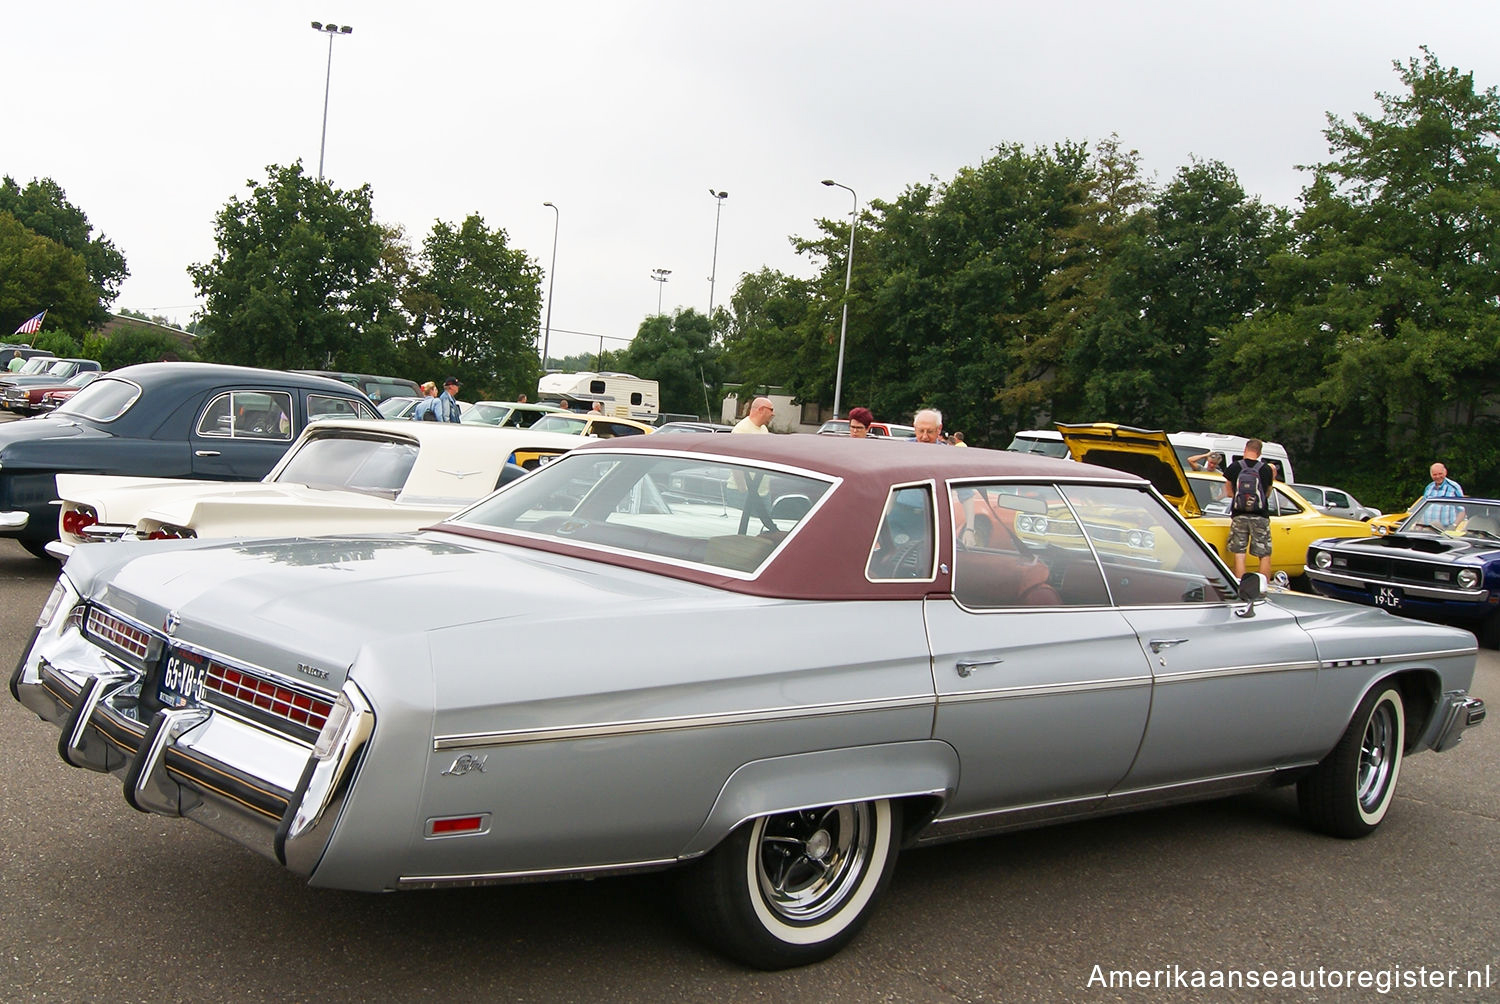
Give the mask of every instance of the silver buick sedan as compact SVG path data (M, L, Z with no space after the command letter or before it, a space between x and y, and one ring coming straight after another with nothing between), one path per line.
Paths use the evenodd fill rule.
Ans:
M1024 454L918 446L890 450L829 436L645 436L582 447L424 532L268 540L130 542L77 549L64 568L9 686L17 700L60 728L59 754L70 765L116 775L137 810L195 820L279 861L317 887L382 891L673 869L690 928L745 964L774 969L822 960L854 938L888 881L903 847L1294 782L1309 825L1342 838L1370 834L1391 811L1404 756L1452 748L1485 711L1468 693L1477 653L1472 635L1328 599L1272 590L1254 573L1239 582L1145 481L1128 474Z

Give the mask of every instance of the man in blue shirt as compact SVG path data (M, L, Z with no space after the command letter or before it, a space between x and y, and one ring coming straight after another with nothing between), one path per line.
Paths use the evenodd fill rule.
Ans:
M1437 498L1462 497L1464 493L1459 483L1447 477L1447 469L1443 463L1433 463L1430 468L1430 483L1424 487L1423 494L1424 499ZM1436 516L1442 527L1452 529L1462 517L1462 507L1454 505L1436 506Z
M461 385L456 377L448 376L444 382L444 392L436 398L435 413L437 420L456 423L460 421L460 410L456 397Z

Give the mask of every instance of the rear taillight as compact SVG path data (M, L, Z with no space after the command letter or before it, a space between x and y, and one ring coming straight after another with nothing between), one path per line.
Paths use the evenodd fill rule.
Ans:
M164 524L147 535L146 540L182 539L193 538L197 536L193 530Z
M65 511L61 518L61 527L64 532L73 536L81 536L85 528L96 524L98 520L96 512L91 507L78 507L80 508Z

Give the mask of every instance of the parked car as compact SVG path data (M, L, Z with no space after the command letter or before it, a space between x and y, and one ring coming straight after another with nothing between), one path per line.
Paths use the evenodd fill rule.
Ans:
M1005 449L1012 452L1031 453L1060 458L1070 457L1067 446L1060 433L1055 430L1022 430L1015 433L1011 442Z
M558 411L541 417L530 427L538 431L546 431L588 436L603 439L634 436L655 433L655 428L647 423L626 418L613 417L599 412L585 412L560 409Z
M707 422L681 420L664 423L656 428L657 433L728 433L733 430L731 425Z
M1387 513L1373 517L1368 521L1373 531L1377 534L1384 535L1394 531L1412 514L1425 499L1426 495L1418 495L1405 509L1399 512Z
M423 400L424 396L397 396L385 398L377 403L377 410L383 418L398 420L409 420L416 405ZM461 420L472 406L468 402L457 401Z
M0 374L0 406L11 408L18 399L10 394L13 388L36 386L56 386L66 381L80 372L101 370L100 364L96 360L68 358L35 357L31 362L42 361L46 363L33 372L25 372L25 367L13 374Z
M406 378L340 371L326 370L296 370L301 374L321 376L336 379L360 390L373 402L377 404L390 397L399 396L421 396L421 389L416 382Z
M1297 782L1301 812L1315 829L1348 838L1371 833L1390 812L1404 756L1451 748L1484 717L1484 702L1469 695L1477 651L1468 633L1267 587L1254 572L1239 582L1145 480L1111 470L981 449L885 449L815 436L661 436L583 445L428 531L298 539L132 542L75 549L10 680L14 697L63 731L56 748L67 763L120 775L131 806L197 821L279 861L313 885L374 892L680 868L678 888L691 929L747 964L774 969L824 959L852 939L887 885L901 847ZM986 548L957 543L957 512L978 492L1009 514L999 525L1056 513L1060 522L1043 547L1002 531ZM1400 867L1408 849L1399 842L1369 852L1372 870ZM1094 529L1124 525L1143 535L1127 554ZM172 861L145 856L143 882L170 883Z
M1330 515L1366 521L1383 514L1378 508L1363 506L1349 492L1330 486L1297 483L1290 486L1301 497L1318 510Z
M32 415L54 410L62 401L101 375L102 370L84 370L61 382L48 381L22 386L12 386L6 388L0 401L4 408L22 414Z
M499 427L528 428L544 416L562 411L559 407L551 405L497 401L479 401L463 412L460 421L466 424L479 424Z
M325 378L249 368L182 362L141 364L116 370L86 386L45 420L0 424L0 535L16 538L31 554L46 556L45 545L58 537L56 474L64 472L230 480L255 479L266 475L309 421L322 417L378 417L366 396L347 385Z
M1223 496L1226 480L1220 475L1209 472L1185 473L1173 444L1164 432L1138 429L1106 423L1058 425L1074 459L1145 476L1187 518L1195 531L1227 562L1233 558L1226 552L1231 520L1229 499ZM1287 485L1276 481L1267 500L1273 546L1272 574L1282 573L1301 584L1309 543L1323 537L1369 537L1373 530L1365 523L1322 514Z
M915 437L915 427L883 422L872 422L868 428L868 435L872 437L911 439ZM818 431L819 435L849 436L849 421L845 419L834 419L823 422Z
M85 386L98 377L103 375L104 371L85 371L67 381L64 386L41 391L38 407L39 413L49 413L54 411Z
M263 536L268 534L311 535L376 530L414 530L437 522L540 464L589 440L579 437L515 430L461 428L454 423L324 420L309 425L264 480L253 482L194 481L180 479L58 474L59 540L48 545L49 554L66 559L77 545L101 540Z
M1306 573L1315 591L1323 595L1379 607L1407 617L1466 626L1488 647L1500 647L1500 500L1476 498L1436 498L1425 500L1396 531L1364 540L1315 540L1308 550Z

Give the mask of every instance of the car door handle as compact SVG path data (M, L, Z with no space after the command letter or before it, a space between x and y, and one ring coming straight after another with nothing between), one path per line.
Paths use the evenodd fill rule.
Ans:
M1159 653L1165 649L1186 643L1189 639L1185 638L1176 638L1174 639L1153 639L1148 644L1153 653Z
M968 678L976 668L1001 664L1004 660L1000 657L986 660L959 660L956 664L956 674L962 678Z
M200 457L215 457L220 456L220 452L215 450L195 450L195 456Z

